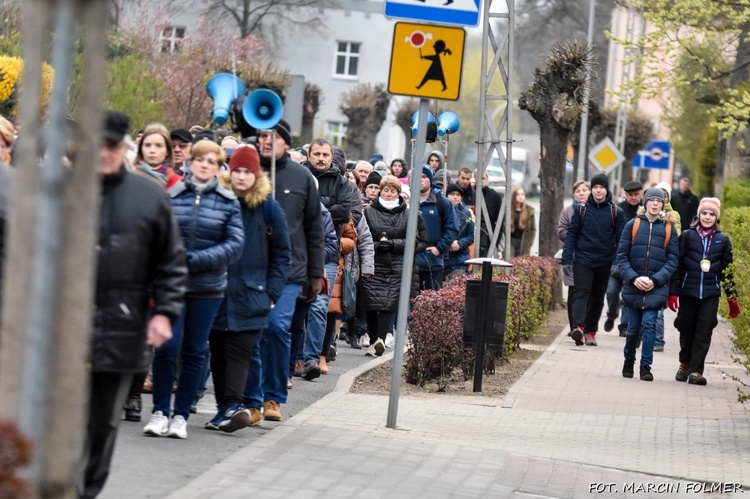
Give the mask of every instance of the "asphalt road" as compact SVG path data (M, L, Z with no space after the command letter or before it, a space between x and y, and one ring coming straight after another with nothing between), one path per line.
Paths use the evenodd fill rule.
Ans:
M209 384L209 390L199 405L197 414L192 414L188 421L188 438L184 440L165 438L146 437L141 433L151 413L151 395L144 395L143 421L139 423L122 422L113 461L113 469L106 486L100 497L104 499L125 499L163 497L178 489L216 464L271 430L280 423L264 422L262 427L247 428L231 434L207 430L202 426L216 414L212 388ZM337 360L329 364L330 373L311 382L295 378L286 404L282 405L282 416L288 419L333 390L339 375L372 359L364 354L366 350L355 350L341 343Z

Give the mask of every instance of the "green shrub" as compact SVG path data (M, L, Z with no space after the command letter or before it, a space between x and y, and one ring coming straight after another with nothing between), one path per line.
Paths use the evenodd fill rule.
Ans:
M734 272L734 276L741 312L739 316L731 320L734 333L733 341L735 348L745 358L737 360L744 365L746 372L750 375L750 332L750 273L743 269L750 269L750 206L722 209L722 228L727 234L732 242L734 262L730 270ZM739 395L738 399L743 402L748 398L749 394L742 391L750 388L740 381L736 379L742 386L738 387ZM720 313L727 317L727 306L725 300L720 300Z
M722 208L750 206L750 180L733 180L725 183L723 188L722 199Z
M409 327L410 346L406 356L404 373L407 383L423 386L428 380L439 379L450 374L454 368L461 367L466 379L470 379L473 373L474 351L463 348L462 341L466 279L481 279L480 275L456 277L446 283L439 291L424 291L415 299ZM503 359L509 359L524 339L529 339L546 324L552 297L552 287L559 268L552 258L523 256L511 260L514 266L512 275L493 275L493 282L509 282L509 289L503 355Z

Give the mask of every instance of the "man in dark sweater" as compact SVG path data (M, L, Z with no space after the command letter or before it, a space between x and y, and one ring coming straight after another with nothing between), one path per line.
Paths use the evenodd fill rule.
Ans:
M604 325L604 329L607 333L612 330L614 326L614 322L619 315L620 309L620 295L622 288L622 279L619 271L615 271L613 275L610 276L606 293L607 303L607 318ZM625 219L626 223L636 217L641 201L643 194L643 187L641 182L633 180L626 183L623 188L625 192L626 200L618 204L625 214ZM625 337L627 328L627 308L625 308L618 328L620 337Z
M679 213L681 222L684 227L689 227L691 223L697 214L697 209L699 204L699 200L695 194L691 191L691 180L687 177L682 177L679 182L679 191L672 191L671 207Z
M261 167L268 173L271 169L271 160L275 151L275 188L274 197L281 205L286 215L292 247L292 267L282 294L269 315L269 328L261 333L260 354L262 370L261 380L257 380L257 374L251 368L245 392L245 405L257 408L262 403L264 420L281 421L280 404L286 403L287 395L288 364L291 346L291 322L299 299L308 303L313 302L322 289L322 278L324 274L324 235L320 199L313 176L307 168L291 160L287 151L291 145L291 134L289 124L281 119L275 127L275 136L269 131L259 131L257 142L261 160ZM257 360L257 351L251 356Z

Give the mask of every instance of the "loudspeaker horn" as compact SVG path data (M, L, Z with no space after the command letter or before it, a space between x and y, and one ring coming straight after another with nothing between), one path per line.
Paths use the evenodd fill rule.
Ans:
M267 89L257 89L249 94L244 103L242 109L242 115L245 121L251 126L257 130L263 130L272 129L279 121L283 114L283 103L279 95L272 91Z
M227 73L217 73L209 79L206 85L206 90L208 95L214 102L214 108L212 113L213 121L220 125L224 124L228 120L232 105L237 98L245 93L246 87L243 81L234 75Z
M441 136L454 133L459 129L460 125L460 121L457 115L452 112L444 112L438 117L437 124L437 134Z
M415 111L415 112L412 116L412 126L411 128L412 134L416 134L418 130L419 115L419 111ZM428 123L436 121L435 120L433 114L428 112L427 121Z

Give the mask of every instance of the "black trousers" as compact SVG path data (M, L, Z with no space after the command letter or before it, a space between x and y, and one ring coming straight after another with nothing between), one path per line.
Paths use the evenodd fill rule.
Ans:
M585 332L597 332L599 320L603 309L605 295L610 275L611 265L592 268L575 262L573 268L575 284L575 300L573 304L573 320L576 325L581 325L585 327Z
M92 373L90 380L90 393L87 431L84 446L83 463L85 467L83 489L79 494L82 498L94 498L101 492L109 474L111 462L113 456L117 433L121 419L123 406L134 376L132 373Z
M681 296L678 314L674 324L680 333L680 348L679 359L681 363L689 363L689 373L697 372L703 374L706 356L709 350L713 330L718 323L717 314L719 302L719 297L700 299Z
M384 340L389 331L391 322L394 312L392 311L369 311L366 313L367 321L367 327L371 345L379 339Z
M335 332L336 319L339 314L333 313L327 313L326 324L326 329L323 343L322 348L321 356L326 356L330 347L332 343Z
M209 341L211 355L210 360L211 370L214 384L215 398L220 409L226 409L235 404L243 402L243 396L247 380L250 362L251 349L258 342L260 334L259 330L241 331L227 331L211 330Z

